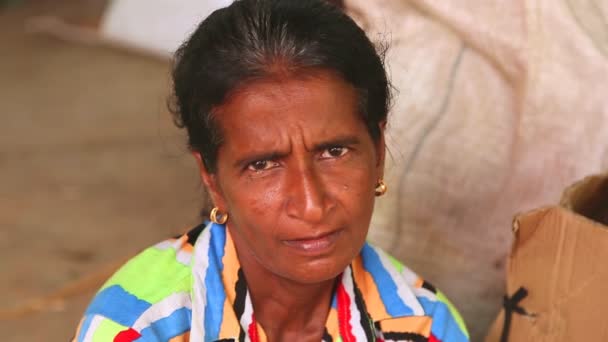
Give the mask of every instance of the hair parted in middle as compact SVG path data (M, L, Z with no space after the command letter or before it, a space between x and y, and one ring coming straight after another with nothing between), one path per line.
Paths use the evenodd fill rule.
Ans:
M384 51L377 51L362 29L337 6L321 0L237 0L227 7L217 10L204 20L176 52L173 72L174 92L171 108L177 126L187 129L189 148L202 154L204 166L210 174L216 171L217 151L222 142L222 132L214 117L214 109L224 103L231 94L249 82L266 78L287 77L304 77L320 70L334 73L356 90L359 104L359 114L373 140L377 142L380 137L380 123L386 120L390 105L390 86L384 66Z

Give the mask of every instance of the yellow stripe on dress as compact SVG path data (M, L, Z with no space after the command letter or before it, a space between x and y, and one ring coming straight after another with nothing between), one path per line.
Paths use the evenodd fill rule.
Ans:
M339 322L338 318L337 311L336 309L332 307L329 312L328 315L326 322L326 326L327 332L331 337L333 341L337 341L339 337Z
M240 326L236 316L232 305L236 299L236 292L235 290L238 279L238 275L239 263L235 248L230 234L226 231L226 240L224 254L222 261L223 265L222 278L223 283L226 294L223 311L223 317L219 333L219 338L222 339L234 338L239 336Z
M392 317L387 311L383 301L380 296L376 283L371 275L364 267L360 255L353 260L352 265L353 274L355 282L360 291L365 301L366 307L373 321L376 321Z
M190 333L189 331L179 336L176 336L168 340L170 341L167 342L189 342L190 340Z
M382 332L391 332L414 333L422 335L428 338L430 336L432 323L432 318L428 316L411 316L407 317L400 317L383 320L379 322Z

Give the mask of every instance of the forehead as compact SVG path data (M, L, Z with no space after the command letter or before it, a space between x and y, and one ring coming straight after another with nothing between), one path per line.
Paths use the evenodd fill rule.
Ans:
M235 139L241 140L246 137L256 140L248 142L261 142L271 134L277 137L284 134L289 134L295 129L308 132L308 134L323 134L323 131L343 131L361 127L363 123L358 112L357 99L357 94L354 88L339 77L327 72L319 72L303 77L287 77L256 80L240 87L230 95L226 102L216 109L216 119L221 128L225 143Z

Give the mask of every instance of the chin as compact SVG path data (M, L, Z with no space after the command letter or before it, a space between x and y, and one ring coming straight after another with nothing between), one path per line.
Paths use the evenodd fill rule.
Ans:
M315 284L333 280L343 272L350 262L350 261L342 265L336 265L336 263L331 263L331 265L321 262L314 262L311 264L305 265L298 267L296 272L288 272L291 274L286 274L287 278L288 278L295 282L305 284ZM293 270L297 268L290 268Z
M309 274L302 276L296 276L291 278L292 281L296 283L307 285L311 285L324 283L335 279L342 272L339 272L335 274L330 276L324 275L313 275Z

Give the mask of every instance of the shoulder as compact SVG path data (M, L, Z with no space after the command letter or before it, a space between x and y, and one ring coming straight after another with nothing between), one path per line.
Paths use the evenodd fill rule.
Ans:
M386 310L391 316L424 317L430 317L431 333L438 341L445 342L468 341L468 333L462 318L457 310L443 293L400 262L379 248L365 243L361 253L361 258L363 266L373 279Z
M93 298L80 323L76 337L76 341L113 340L120 336L122 341L129 341L149 335L147 340L166 340L188 333L190 329L191 315L191 271L190 264L194 242L205 226L202 225L179 237L166 240L144 250L125 264L107 281Z

